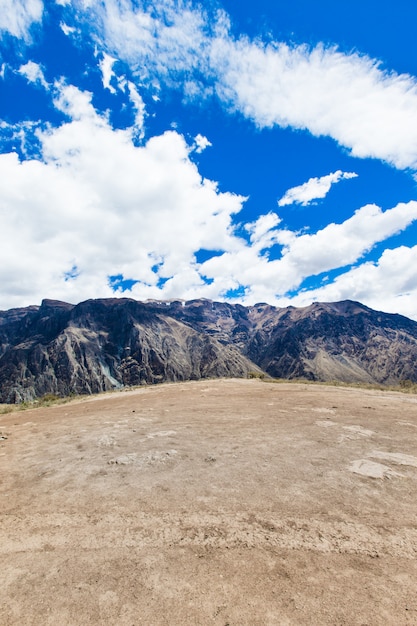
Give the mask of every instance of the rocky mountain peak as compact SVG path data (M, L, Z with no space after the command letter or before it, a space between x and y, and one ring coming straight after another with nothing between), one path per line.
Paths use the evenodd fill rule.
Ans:
M141 302L127 298L86 300L77 305L46 299L40 305L0 312L0 402L17 402L33 399L46 393L65 395L72 393L91 393L132 385L223 376L241 377L256 372L276 377L387 383L397 383L402 380L417 381L417 323L402 316L377 312L357 302L314 303L304 308L289 307L278 308L265 303L246 306L202 299Z

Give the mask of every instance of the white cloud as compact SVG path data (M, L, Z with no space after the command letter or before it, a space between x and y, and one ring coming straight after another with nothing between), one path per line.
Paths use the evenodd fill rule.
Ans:
M340 170L337 171L328 175L319 178L317 177L311 178L305 183L299 186L294 187L288 190L278 202L278 206L284 206L296 203L306 206L315 200L324 198L330 190L332 185L341 181L357 177L357 174L352 172L343 172Z
M216 299L241 286L246 288L245 302L284 302L285 293L298 288L307 276L357 264L372 247L404 229L417 218L417 203L399 204L386 212L371 204L361 208L341 224L330 224L316 233L300 234L285 228L278 214L270 212L245 226L249 242L238 237L232 226L232 215L239 212L246 198L219 191L215 182L203 179L190 157L192 149L198 153L212 144L199 133L190 147L178 132L167 132L138 147L133 140L137 132L143 139L145 107L141 93L148 86L155 101L162 92L161 84L180 85L188 98L205 97L214 91L223 103L240 111L260 127L277 125L306 129L315 135L328 135L360 157L374 156L402 168L417 167L417 83L413 77L384 73L373 60L355 54L345 55L334 49L295 47L233 39L224 13L210 23L203 11L169 1L152 3L152 12L133 8L129 2L89 0L77 4L90 28L100 28L96 35L104 87L115 92L113 64L116 57L129 64L136 81L117 78L118 87L128 94L135 113L135 129L113 130L106 116L94 110L91 95L61 81L55 84L55 106L69 118L62 126L37 133L41 144L41 159L20 162L15 154L0 154L0 279L2 286L0 307L25 305L49 296L75 302L85 298L113 295L108 276L119 275L139 281L128 294L138 298L205 297ZM322 289L303 293L291 302L356 297L377 308L393 307L414 317L411 304L417 301L417 289L413 274L417 253L415 247L386 251L376 263L365 263L348 271ZM357 175L338 171L290 189L279 202L280 207L294 201L304 205L326 195L333 184ZM42 2L17 2L7 30L27 38L31 22L40 21ZM40 66L30 61L19 69L30 80L47 86ZM199 265L194 258L200 248L225 252ZM281 246L281 258L269 260L271 246ZM25 7L27 20L16 21L17 7ZM66 20L73 5L60 0L66 6ZM66 33L74 32L75 26L66 25ZM7 18L0 16L0 29Z
M214 280L215 285L222 277L227 278L247 287L246 303L252 304L258 301L279 302L287 292L297 289L306 277L351 265L360 259L378 243L403 230L417 219L417 202L399 203L395 208L383 212L376 205L368 205L357 210L351 218L339 224L330 224L316 233L302 235L277 227L281 223L273 214L262 216L253 224L247 227L251 235L251 245L227 252L222 256L215 257L202 264L201 272ZM281 258L269 261L267 255L261 253L265 248L279 243L282 247Z
M0 154L0 175L3 182L0 189L0 279L2 286L0 308L37 302L44 297L55 297L70 301L113 294L108 277L117 274L141 281L132 292L136 297L168 297L170 290L182 285L184 291L202 283L195 267L194 252L200 248L233 250L242 244L231 232L231 216L241 209L243 198L230 193L219 193L216 183L202 178L189 157L190 148L181 135L172 131L151 139L143 146L135 148L130 131L113 130L105 118L97 114L91 103L91 95L61 84L55 104L72 119L60 127L40 133L43 161L26 160L20 163L16 154ZM157 286L160 277L174 277L163 292Z
M401 203L391 209L383 211L375 205L367 205L357 210L352 217L340 224L331 223L321 230L314 234L306 234L294 237L285 247L281 264L291 275L295 269L299 276L305 277L352 264L373 248L374 245L403 230L417 219L417 202L412 201L408 203Z
M116 90L111 83L114 76L113 66L116 61L116 59L109 55L104 53L102 58L99 63L99 66L102 73L102 81L104 88L108 89L112 94L116 94Z
M63 22L61 22L60 25L60 27L64 34L68 36L78 31L77 30L75 27L72 27Z
M274 213L269 213L265 215L262 215L254 222L245 225L245 229L250 235L250 241L255 250L260 251L269 248L276 243L281 241L280 237L281 233L275 229L281 221L278 215Z
M278 126L309 130L314 136L329 136L350 150L354 156L379 158L399 168L417 168L417 82L415 78L382 71L375 60L356 54L346 54L319 46L311 50L307 46L290 47L284 44L265 46L242 39L237 42L226 40L219 42L216 55L219 71L219 87L221 96L261 127Z
M195 152L199 154L203 152L207 147L211 147L212 143L204 136L198 133L194 139L195 143Z
M290 303L296 306L305 306L314 301L338 301L346 299L351 299L359 301L374 309L392 313L401 313L417 321L417 276L415 270L417 263L417 246L411 247L401 246L397 248L385 250L376 262L367 262L340 275L332 282L317 289L307 290L290 299L282 299L280 304L285 305Z
M140 80L155 79L159 76L173 85L181 71L190 73L190 68L198 68L200 61L206 64L207 54L203 49L209 43L205 33L207 26L204 20L204 13L200 10L189 8L186 3L180 3L170 0L160 0L147 9L140 5L134 8L131 3L114 0L107 0L103 3L93 0L88 3L88 12L83 1L77 3L79 16L87 18L90 27L92 18L96 25L102 25L102 31L96 30L96 38L113 54L129 63L136 72Z
M126 78L124 75L118 76L113 69L114 65L118 60L104 52L102 58L98 64L102 74L102 83L104 88L109 90L113 95L117 92L112 83L113 78L115 78L119 89L125 92L128 96L133 107L135 116L134 124L136 135L142 140L144 136L144 125L146 114L146 109L144 101L138 89L134 83Z
M0 31L5 31L17 38L28 40L30 31L32 24L42 20L43 10L43 4L42 0L0 0Z
M92 96L91 92L81 91L76 87L72 85L65 85L64 81L55 83L56 96L54 102L56 108L64 113L73 120L89 120L94 122L97 126L103 126L108 123L105 119L98 116L91 102Z
M29 82L33 83L37 83L48 90L49 86L45 79L43 71L40 65L32 61L28 61L25 65L23 65L18 69L19 73L25 76Z
M119 275L139 281L128 294L136 298L207 297L219 300L230 290L245 286L245 302L267 301L278 304L288 291L299 287L305 277L355 264L377 243L404 229L417 218L417 202L403 203L385 211L374 205L362 207L341 224L330 224L316 233L300 234L286 229L278 215L271 212L246 225L249 241L237 237L232 226L232 216L240 211L245 197L219 192L215 182L202 178L196 166L189 158L193 149L177 131L170 131L150 139L142 146L134 146L132 130L113 130L106 118L94 110L91 94L61 82L56 84L55 106L67 115L68 121L59 127L38 132L42 159L19 162L16 154L0 154L0 175L3 182L0 188L0 279L2 286L0 309L37 302L45 296L76 302L86 298L113 295L108 276ZM200 264L196 263L195 254L199 249L224 250L223 254ZM281 246L281 257L270 261L268 251L275 245Z
M87 11L83 3L78 2L80 16L96 26L96 37L103 49L128 63L140 82L147 81L156 92L161 81L173 88L180 86L187 96L196 99L215 93L229 107L233 107L261 127L280 126L306 130L316 136L329 136L360 158L371 157L383 160L399 168L417 168L417 82L414 77L383 71L376 60L356 53L344 54L335 48L296 46L279 43L264 44L260 40L252 41L246 38L235 39L230 33L227 16L222 12L208 16L202 9L169 0L152 3L152 12L130 4L108 0L104 3L92 0Z
M145 104L142 97L132 82L128 80L127 86L131 102L133 105L135 112L135 121L134 125L137 133L140 139L143 139L144 135L144 124L145 120L146 112Z

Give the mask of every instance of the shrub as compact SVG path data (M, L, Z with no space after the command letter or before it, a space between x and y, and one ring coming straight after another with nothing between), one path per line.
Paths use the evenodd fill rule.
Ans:
M247 377L249 379L262 379L262 381L265 377L265 375L263 372L251 371L249 371Z

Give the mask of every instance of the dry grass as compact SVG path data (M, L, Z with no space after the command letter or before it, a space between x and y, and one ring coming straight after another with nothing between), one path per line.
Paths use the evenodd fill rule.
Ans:
M31 402L24 402L17 404L0 404L0 415L8 414L8 413L24 411L24 410L38 408L43 408L67 403L76 398L78 396L72 395L65 397L61 397L51 393L49 393Z
M409 380L400 381L399 385L387 385L375 383L355 382L348 382L335 380L331 381L314 381L302 378L292 379L273 378L265 376L266 377L258 377L268 383L281 384L297 384L301 383L311 385L317 385L337 387L342 387L358 389L363 389L393 392L399 392L409 394L417 394L417 384Z

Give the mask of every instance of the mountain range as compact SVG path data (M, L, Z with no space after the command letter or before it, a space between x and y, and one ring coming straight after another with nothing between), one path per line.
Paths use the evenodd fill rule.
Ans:
M139 301L123 298L88 300L76 305L45 299L41 305L0 311L0 403L16 403L30 401L49 393L65 396L72 394L89 394L128 386L215 377L240 377L266 375L277 378L396 384L406 381L417 382L417 322L402 316L375 311L357 302L315 303L303 308L290 307L279 308L263 303L246 306L202 299L187 301Z

